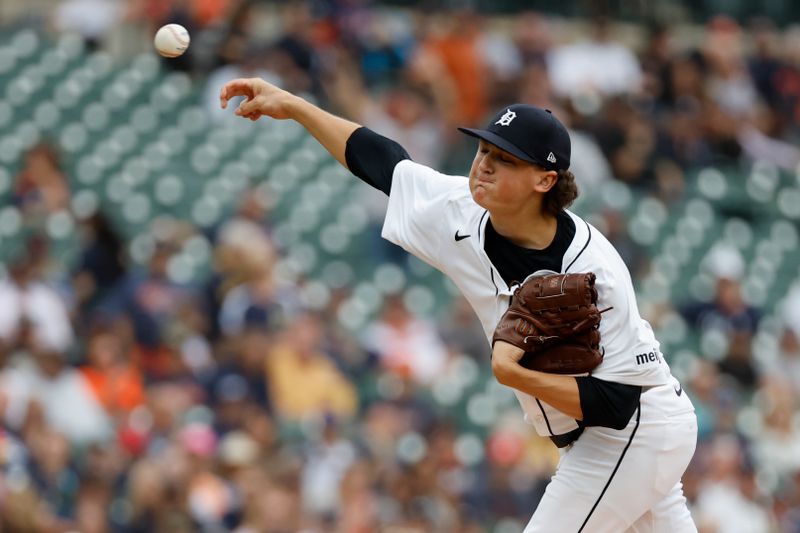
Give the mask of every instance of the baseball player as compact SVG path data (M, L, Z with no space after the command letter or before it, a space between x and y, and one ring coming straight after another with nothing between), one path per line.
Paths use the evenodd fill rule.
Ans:
M261 116L295 120L305 127L336 159L362 180L390 196L382 235L448 275L471 303L489 340L510 305L518 282L543 273L593 272L596 277L597 307L604 310L599 330L604 359L591 375L573 376L531 371L517 363L525 352L503 340L493 343L492 369L499 382L513 388L528 421L540 435L549 436L561 450L560 464L524 532L696 532L679 482L695 450L697 427L693 406L677 380L671 375L650 325L640 317L628 269L612 245L596 228L566 209L578 194L573 175L569 171L571 144L566 128L549 111L518 103L501 110L484 130L460 128L463 132L478 139L478 149L467 178L446 175L414 162L400 145L364 127L331 114L294 95L258 79L237 79L226 84L219 95L223 109L231 97L246 96L235 113L255 121Z

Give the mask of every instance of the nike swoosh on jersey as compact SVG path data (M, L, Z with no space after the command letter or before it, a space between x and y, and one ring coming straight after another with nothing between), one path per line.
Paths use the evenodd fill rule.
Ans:
M455 233L455 241L457 242L467 238L471 236L470 234L464 235L459 235L459 231L458 229Z
M674 387L674 390L677 395L677 396L681 396L682 392L683 392L682 387L679 383L678 388Z

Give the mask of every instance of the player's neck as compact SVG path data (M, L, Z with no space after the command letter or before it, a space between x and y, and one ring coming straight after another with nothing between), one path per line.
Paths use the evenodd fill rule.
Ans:
M500 213L490 213L491 222L496 232L518 246L534 249L543 249L550 245L554 238L557 230L557 217L540 212L533 214L527 213L523 216Z

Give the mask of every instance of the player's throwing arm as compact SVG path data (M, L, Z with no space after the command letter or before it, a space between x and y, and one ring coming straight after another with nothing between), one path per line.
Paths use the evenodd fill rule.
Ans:
M223 109L227 108L228 102L231 98L242 96L246 98L234 112L240 116L255 121L262 117L280 120L292 119L298 122L312 134L322 146L326 148L336 160L346 167L345 154L347 140L360 125L333 115L317 107L301 98L258 78L241 78L230 81L223 86L220 93L220 104Z

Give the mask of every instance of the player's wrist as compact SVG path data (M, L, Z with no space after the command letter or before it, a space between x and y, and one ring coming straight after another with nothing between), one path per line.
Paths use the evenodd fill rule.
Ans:
M286 116L291 119L303 123L303 119L309 115L309 113L315 106L301 97L285 91L285 97L282 103L283 110Z

